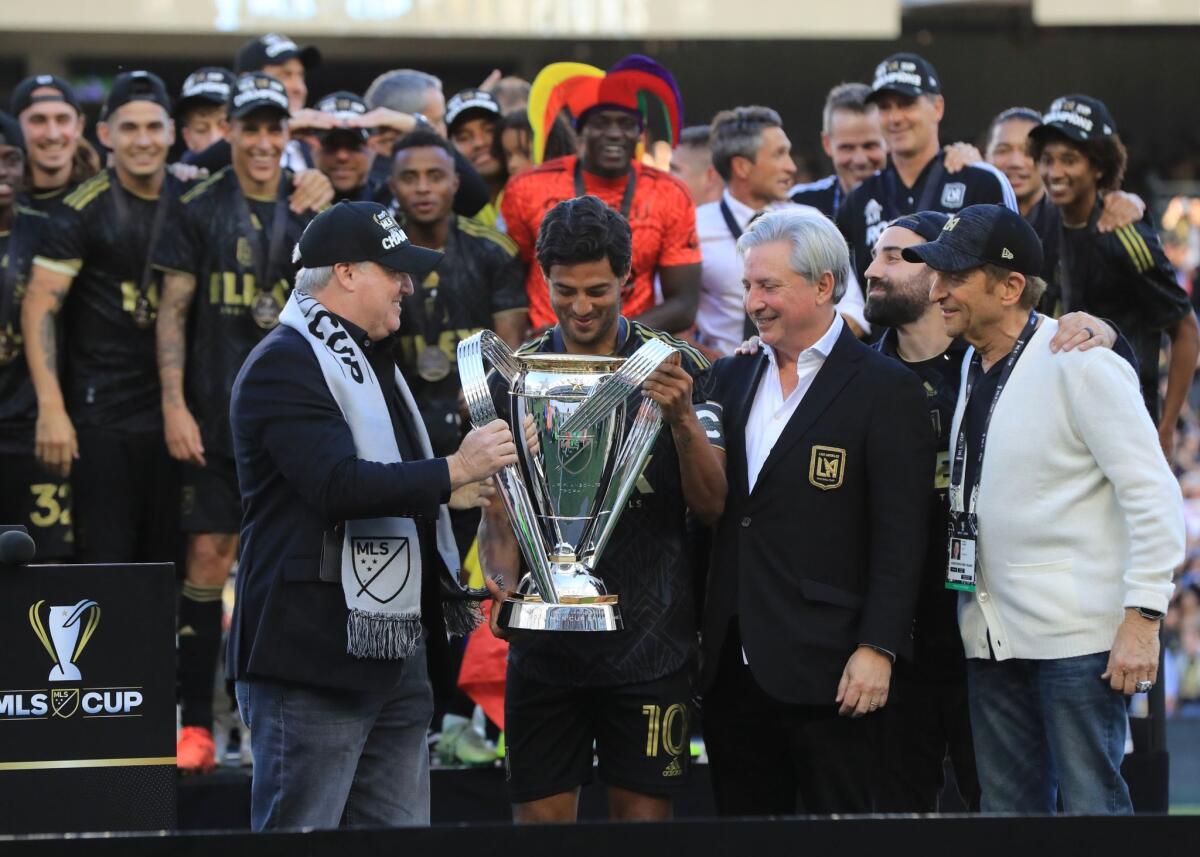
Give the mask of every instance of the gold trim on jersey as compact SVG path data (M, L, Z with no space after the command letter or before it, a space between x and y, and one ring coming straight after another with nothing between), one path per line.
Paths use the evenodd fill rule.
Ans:
M194 187L190 189L180 197L181 202L187 203L204 193L220 181L221 179L231 168L227 166L218 171L207 178Z
M514 258L518 253L518 248L515 242L508 236L495 229L470 218L458 217L457 223L461 230L467 234L489 240L498 245Z
M110 188L110 178L107 170L103 170L74 189L63 200L64 204L78 211L82 210L86 207L101 194Z
M1127 225L1117 229L1115 233L1134 263L1136 268L1140 272L1148 271L1154 267L1153 257L1145 241L1134 227Z

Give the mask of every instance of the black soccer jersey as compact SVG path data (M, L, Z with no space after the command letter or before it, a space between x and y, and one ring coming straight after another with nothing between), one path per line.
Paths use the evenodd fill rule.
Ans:
M1059 219L1057 255L1047 260L1047 266L1054 274L1054 287L1058 298L1049 309L1064 312L1080 310L1113 322L1131 343L1137 360L1140 387L1149 412L1156 421L1159 414L1159 354L1163 335L1193 311L1188 295L1175 279L1174 269L1164 255L1160 241L1153 228L1144 221L1120 228L1111 233L1099 233L1095 227L1102 210L1098 200L1086 228L1065 228Z
M890 160L885 169L869 177L853 190L841 205L836 218L839 227L850 246L852 261L860 283L865 283L865 272L871 261L874 244L891 221L902 215L928 210L952 214L969 205L985 203L1005 205L1014 211L1018 210L1016 199L1008 180L999 170L985 162L973 164L954 174L946 173L943 164L941 152L927 165L911 188L904 185Z
M40 240L34 264L71 276L74 280L65 304L66 406L75 426L134 432L161 430L160 390L155 345L154 315L161 276L151 273L144 297L139 289L150 257L151 232L161 203L164 224L183 186L168 173L159 197L146 199L121 187L112 168L79 185L52 214ZM165 224L161 232L165 236L171 229Z
M69 183L56 188L45 190L31 190L21 195L20 200L21 205L45 214L50 214L59 203L64 200L66 196L79 185L73 183Z
M682 668L692 657L696 644L696 624L691 559L686 527L686 508L679 471L679 461L669 427L662 426L638 483L621 514L596 570L611 592L617 594L625 628L618 632L537 634L512 638L509 663L532 680L562 686L609 686L654 680ZM659 338L680 350L683 368L696 379L704 374L709 364L705 358L689 345L635 321L621 319L616 356L629 357L648 339ZM565 353L565 348L557 326L523 347L520 352ZM637 391L626 402L626 425L633 421L642 397ZM505 418L509 412L507 395L492 393L499 412Z
M404 298L397 359L426 423L435 456L452 454L461 442L462 433L458 415L460 386L456 358L458 342L491 325L494 315L527 309L527 299L524 286L525 272L514 243L506 236L471 219L454 217L449 228L442 261L419 283L414 280L415 293ZM431 346L439 350L446 362L437 365L438 373L423 369L420 355ZM434 377L443 371L447 373L440 380Z
M925 361L904 362L897 351L897 332L887 328L875 346L879 351L902 362L920 377L927 395L932 430L937 438L937 456L932 486L926 566L923 573L914 627L913 663L924 678L957 680L965 677L965 659L957 621L957 592L946 589L949 513L948 491L950 474L949 450L951 425L959 393L962 365L967 343L956 339L943 354Z
M159 270L187 273L196 279L196 290L189 317L185 386L188 405L199 426L206 451L230 458L233 454L228 411L235 377L252 348L274 327L292 289L296 270L290 254L313 213L293 214L286 204L292 174L283 170L276 197L259 199L244 196L233 168L229 166L181 196L177 223L160 244L153 263Z
M789 192L789 198L794 203L806 205L816 208L832 219L836 219L837 214L841 204L845 197L836 173L822 179L809 183L795 185Z
M48 218L41 212L18 205L9 231L0 232L0 453L32 454L37 408L36 396L25 359L20 326L20 311L28 280L33 254Z

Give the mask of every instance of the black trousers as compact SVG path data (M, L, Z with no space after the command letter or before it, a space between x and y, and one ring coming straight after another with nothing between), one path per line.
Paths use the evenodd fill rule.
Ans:
M763 691L742 659L740 637L733 626L727 636L714 686L704 695L702 709L703 728L717 813L726 816L857 813L871 812L871 747L868 724L877 714L858 719L838 716L836 705L793 705L776 700Z
M918 667L899 662L895 671L887 705L881 713L876 736L879 768L873 778L876 811L896 813L932 813L940 811L939 800L944 784L944 762L948 755L951 761L960 798L967 811L978 812L980 807L980 787L976 770L969 719L965 672L960 679L929 677Z

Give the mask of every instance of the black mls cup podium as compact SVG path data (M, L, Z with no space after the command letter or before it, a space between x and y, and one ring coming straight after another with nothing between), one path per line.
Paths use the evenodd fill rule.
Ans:
M174 571L170 564L116 565L22 565L12 557L18 533L0 533L8 558L0 556L0 796L0 834L169 829L176 825L175 721Z

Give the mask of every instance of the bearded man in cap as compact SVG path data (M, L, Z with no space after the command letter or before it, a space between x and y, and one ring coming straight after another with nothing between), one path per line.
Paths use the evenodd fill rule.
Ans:
M1121 771L1127 726L1124 694L1149 691L1157 677L1159 621L1172 591L1172 573L1185 556L1181 492L1163 456L1131 366L1106 348L1054 352L1047 347L1060 325L1034 310L1045 289L1042 247L1035 230L1016 212L995 205L975 205L949 219L936 241L903 248L903 260L924 263L936 272L929 296L939 304L947 335L963 337L971 345L951 429L950 520L946 585L959 591L959 625L966 656L970 719L985 812L1054 813L1060 797L1068 813L1113 814L1133 812Z
M424 741L433 706L426 654L446 646L446 629L461 634L474 625L474 607L456 582L459 566L445 503L482 504L479 483L517 459L513 438L502 420L468 434L455 454L435 459L414 401L391 353L404 297L412 293L411 275L432 271L442 254L413 245L384 207L370 202L342 202L312 220L293 255L301 268L279 324L251 353L235 380L231 408L233 442L243 507L237 599L230 636L228 674L235 679L239 706L254 735L253 829L418 824L429 822L428 752Z

